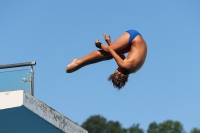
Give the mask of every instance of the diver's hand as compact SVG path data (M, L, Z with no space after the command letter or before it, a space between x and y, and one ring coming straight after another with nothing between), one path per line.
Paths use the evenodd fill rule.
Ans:
M108 45L110 46L111 42L111 38L109 34L109 36L106 36L106 33L103 33L104 38Z
M109 48L110 46L103 44L102 43L101 47L103 51L108 52L109 52Z
M94 43L95 44L100 41L97 39L96 39Z
M101 44L101 49L106 52L109 52L109 46L105 45L106 44ZM97 38L94 43L95 43L96 46L96 43L100 42Z

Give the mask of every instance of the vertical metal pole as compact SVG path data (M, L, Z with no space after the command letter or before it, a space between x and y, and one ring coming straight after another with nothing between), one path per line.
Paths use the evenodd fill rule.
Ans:
M31 82L30 85L31 91L31 95L34 96L34 74L33 65L31 65L31 69L30 74L31 72L30 77Z

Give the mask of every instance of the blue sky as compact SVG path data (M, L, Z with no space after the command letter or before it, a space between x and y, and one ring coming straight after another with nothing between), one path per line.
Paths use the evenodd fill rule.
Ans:
M139 123L141 128L146 130L151 122L155 122L159 123L168 120L175 120L180 121L183 125L185 130L188 132L194 127L200 128L200 117L199 113L200 107L200 81L200 61L199 57L200 43L199 39L200 37L200 1L197 0L189 1L172 0L166 1L155 0L151 1L143 1L127 0L123 2L114 0L106 1L66 1L40 0L28 1L26 0L12 1L0 0L0 32L1 60L0 64L7 64L34 61L38 64L34 67L35 73L35 97L42 101L67 117L80 125L91 115L101 115L109 120L118 121L125 127L128 127L135 123ZM127 84L120 92L113 88L111 83L107 81L108 76L117 68L116 62L112 60L91 65L84 67L73 73L69 74L65 73L65 67L75 58L79 58L97 49L93 43L96 38L104 42L102 33L105 32L110 35L113 41L127 30L136 29L142 34L148 45L148 53L146 61L144 65L136 74L131 75Z

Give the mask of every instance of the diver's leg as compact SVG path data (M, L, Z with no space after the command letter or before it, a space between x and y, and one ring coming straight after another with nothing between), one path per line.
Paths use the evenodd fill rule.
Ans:
M67 67L67 69L66 67L67 72L73 69L82 64L89 62L91 62L92 65L92 62L96 62L95 63L100 61L105 60L112 58L109 53L102 50L97 50L95 51L94 51L90 53L82 58L78 59L74 59ZM126 32L123 34L116 40L112 43L111 43L110 47L114 50L121 54L123 54L129 51L130 49L130 47L126 47L129 45L129 41L130 35Z

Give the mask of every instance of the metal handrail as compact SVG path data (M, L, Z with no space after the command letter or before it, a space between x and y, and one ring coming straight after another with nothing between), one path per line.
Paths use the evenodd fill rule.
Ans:
M31 66L30 74L31 73L30 79L31 83L30 82L31 95L34 96L34 73L33 66L36 65L36 62L23 62L25 63L20 63L10 64L4 65L0 65L0 69L14 68L19 67Z
M24 63L20 63L10 64L4 65L0 65L0 69L12 68L17 67L31 66L36 65L36 62L26 62Z

